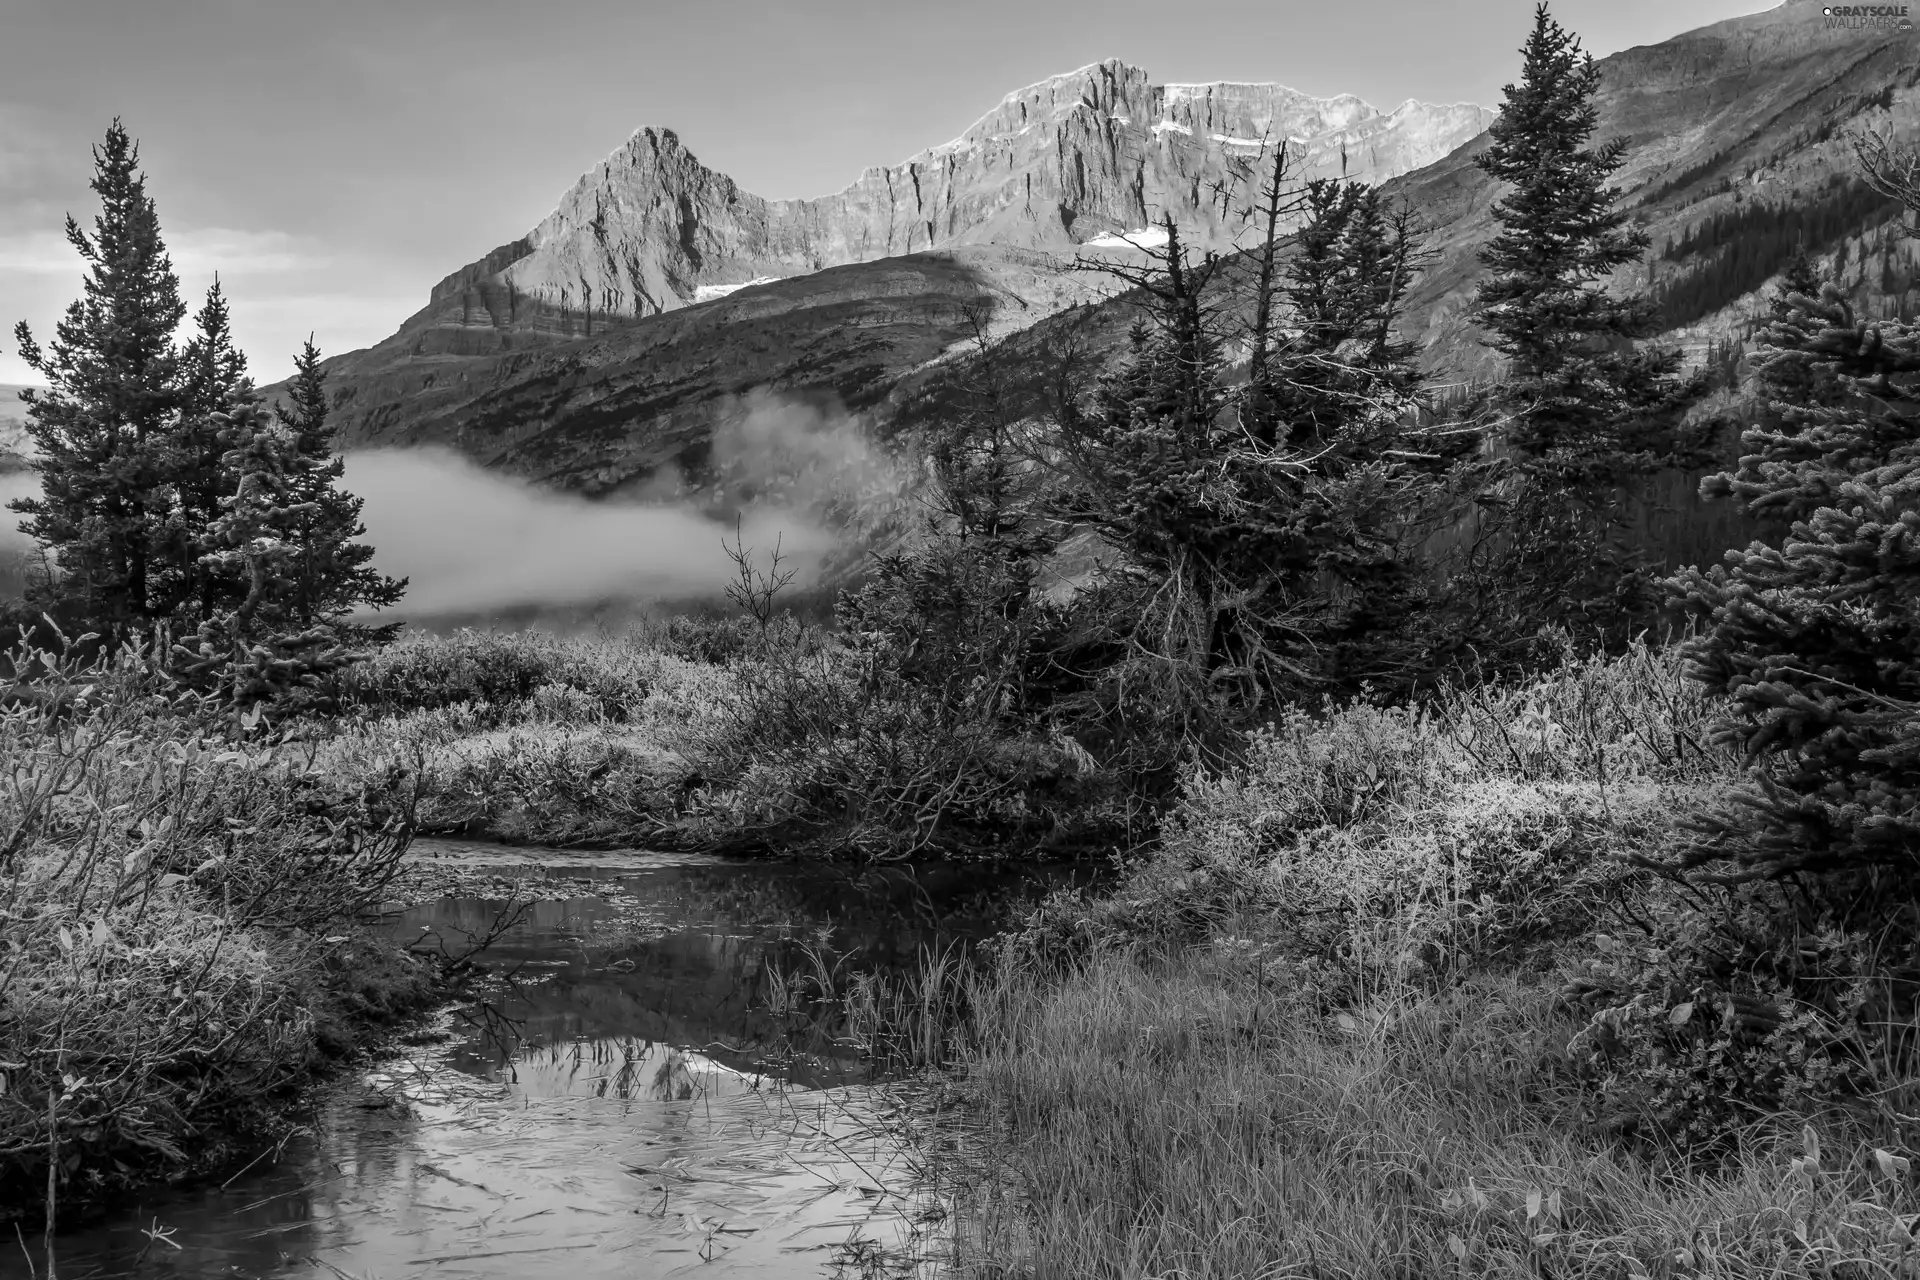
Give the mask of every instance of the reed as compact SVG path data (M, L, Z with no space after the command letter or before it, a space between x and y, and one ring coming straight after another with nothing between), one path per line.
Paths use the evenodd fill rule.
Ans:
M977 956L965 945L953 940L921 948L914 962L900 971L861 968L854 957L811 941L799 947L800 962L784 966L769 962L766 987L769 1010L785 1021L790 1044L852 1048L879 1073L894 1076L945 1069L964 1053L976 985L982 975Z

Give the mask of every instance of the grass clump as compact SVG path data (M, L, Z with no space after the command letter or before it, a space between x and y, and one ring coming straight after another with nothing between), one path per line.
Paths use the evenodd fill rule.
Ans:
M1009 1142L992 1147L1001 1178L984 1177L968 1195L962 1248L990 1274L1065 1277L1606 1277L1897 1275L1911 1257L1915 1199L1909 1166L1870 1129L1838 1122L1745 1137L1722 1163L1706 1170L1677 1155L1646 1156L1596 1137L1581 1121L1580 1095L1559 1068L1569 1028L1551 986L1513 975L1477 977L1446 990L1379 1002L1359 1014L1318 1015L1263 964L1257 950L1227 944L1156 958L1102 949L1064 980L1009 969L993 984L966 1083Z

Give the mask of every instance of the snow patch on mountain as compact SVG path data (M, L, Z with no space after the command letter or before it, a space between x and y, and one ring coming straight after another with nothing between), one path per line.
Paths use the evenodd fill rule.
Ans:
M709 285L697 286L694 295L694 302L698 304L723 298L739 290L776 282L782 277L763 276L748 281L735 284Z
M1133 231L1105 234L1083 242L1083 248L1129 248L1148 249L1166 246L1170 237L1165 226L1154 226Z

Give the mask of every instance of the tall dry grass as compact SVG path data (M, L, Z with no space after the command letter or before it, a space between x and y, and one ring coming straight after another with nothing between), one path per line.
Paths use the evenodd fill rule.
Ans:
M1009 969L984 994L966 1085L997 1135L963 1201L962 1253L970 1274L1201 1280L1258 1277L1707 1277L1894 1276L1912 1274L1919 1202L1897 1131L1831 1121L1758 1132L1720 1165L1704 1169L1677 1155L1637 1155L1584 1125L1579 1097L1557 1069L1571 1028L1548 985L1505 974L1375 1005L1359 1014L1319 1014L1242 949L1227 944L1166 958L1103 950L1064 979Z

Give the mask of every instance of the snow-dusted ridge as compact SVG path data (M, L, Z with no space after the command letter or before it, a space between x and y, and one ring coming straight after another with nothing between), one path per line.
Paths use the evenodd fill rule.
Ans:
M1360 120L1374 118L1397 120L1416 110L1480 109L1475 103L1429 104L1410 98L1386 113L1354 94L1337 94L1324 97L1307 94L1279 81L1223 81L1166 83L1156 87L1166 108L1220 91L1263 90L1288 95L1331 116L1347 116L1345 122L1334 129L1349 127ZM1103 59L1069 71L1050 76L1005 94L996 107L982 115L956 137L907 157L896 168L920 164L972 149L999 137L1019 135L994 135L983 132L1008 108L1026 98L1064 87L1105 67L1129 65L1117 59ZM1164 119L1151 128L1157 137L1173 127L1191 134L1190 130ZM1124 113L1114 112L1107 117L1123 125L1132 123ZM1237 145L1252 145L1250 140Z

